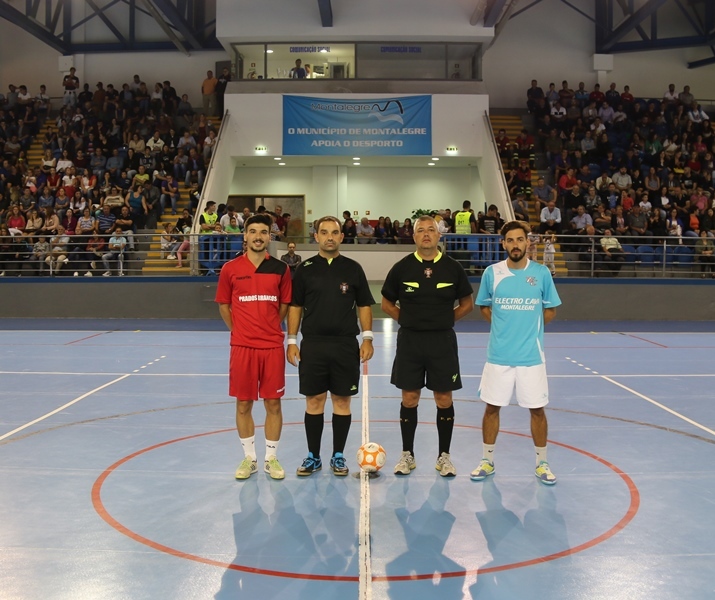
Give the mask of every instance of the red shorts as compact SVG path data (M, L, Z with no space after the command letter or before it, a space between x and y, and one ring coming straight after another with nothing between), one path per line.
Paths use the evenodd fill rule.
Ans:
M285 361L284 348L257 349L238 346L231 346L229 372L229 394L241 401L254 401L260 398L267 399L281 398L285 391Z

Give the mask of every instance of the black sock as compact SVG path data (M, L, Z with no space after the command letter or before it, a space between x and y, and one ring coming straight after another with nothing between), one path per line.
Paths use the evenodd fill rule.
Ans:
M304 420L308 449L315 459L320 456L321 441L324 424L324 414L313 415L306 412Z
M351 415L341 415L333 414L332 420L333 434L333 453L343 453L346 443L351 423Z
M449 408L437 408L437 426L439 445L439 454L450 452L450 448L453 430L455 413L453 404Z
M408 408L401 404L400 411L400 423L403 445L403 451L409 451L414 457L414 441L418 418L418 412L417 407Z

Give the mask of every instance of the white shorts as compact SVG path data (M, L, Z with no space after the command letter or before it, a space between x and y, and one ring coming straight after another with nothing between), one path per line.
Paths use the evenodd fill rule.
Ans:
M518 404L523 407L532 409L542 407L548 404L548 383L545 364L541 364L533 366L519 366L515 367L498 365L487 362L484 366L478 396L482 401L495 406L508 406L515 390Z

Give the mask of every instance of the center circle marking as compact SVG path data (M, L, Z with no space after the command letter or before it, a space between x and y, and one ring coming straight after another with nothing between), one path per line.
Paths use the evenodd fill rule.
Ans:
M119 532L133 540L156 550L176 557L225 569L261 575L307 580L359 582L359 577L355 576L310 574L266 569L218 561L172 548L141 535L130 529L115 519L106 509L101 498L102 487L106 481L119 467L144 454L176 443L222 433L235 432L235 428L227 428L173 439L141 449L120 459L106 469L93 484L91 495L93 507L102 519ZM442 573L440 577L461 577L491 573L521 568L555 560L581 552L607 540L625 528L635 516L640 506L640 494L632 478L616 466L602 458L585 450L549 439L548 443L580 454L600 463L618 475L625 484L629 492L630 502L627 511L616 524L603 533L581 544L550 554L517 562L481 568ZM433 579L434 573L387 576L373 576L372 581L399 581ZM531 439L530 435L502 430L500 433ZM480 429L476 426L461 425L454 426L466 429ZM301 425L303 423L285 423L284 426Z

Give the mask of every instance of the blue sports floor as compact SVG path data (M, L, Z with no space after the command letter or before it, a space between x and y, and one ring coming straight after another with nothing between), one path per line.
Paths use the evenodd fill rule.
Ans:
M459 324L459 340L464 388L455 394L456 422L452 451L458 477L444 480L434 468L437 449L434 402L428 394L422 398L416 444L417 470L401 479L391 473L401 448L398 422L399 392L388 383L396 335L391 321L376 321L376 352L362 381L369 400L365 407L362 392L353 400L353 421L347 451L354 472L354 454L365 435L385 446L389 462L378 478L335 477L326 469L300 481L294 474L306 452L303 426L304 400L299 396L296 370L288 364L283 434L278 453L287 473L285 481L271 481L262 471L244 483L232 476L242 454L234 427L234 403L227 395L228 334L215 325L176 323L173 331L155 322L0 322L0 596L1 600L237 599L409 599L691 600L715 598L715 368L714 324L554 323L546 337L551 396L549 461L560 481L550 488L536 481L527 410L505 407L495 454L496 476L478 484L468 478L481 457L481 404L475 399L487 343L486 327L477 321ZM330 412L326 412L323 456L331 451ZM263 433L257 428L258 459L263 457ZM260 404L254 408L257 425L262 425L264 410Z

